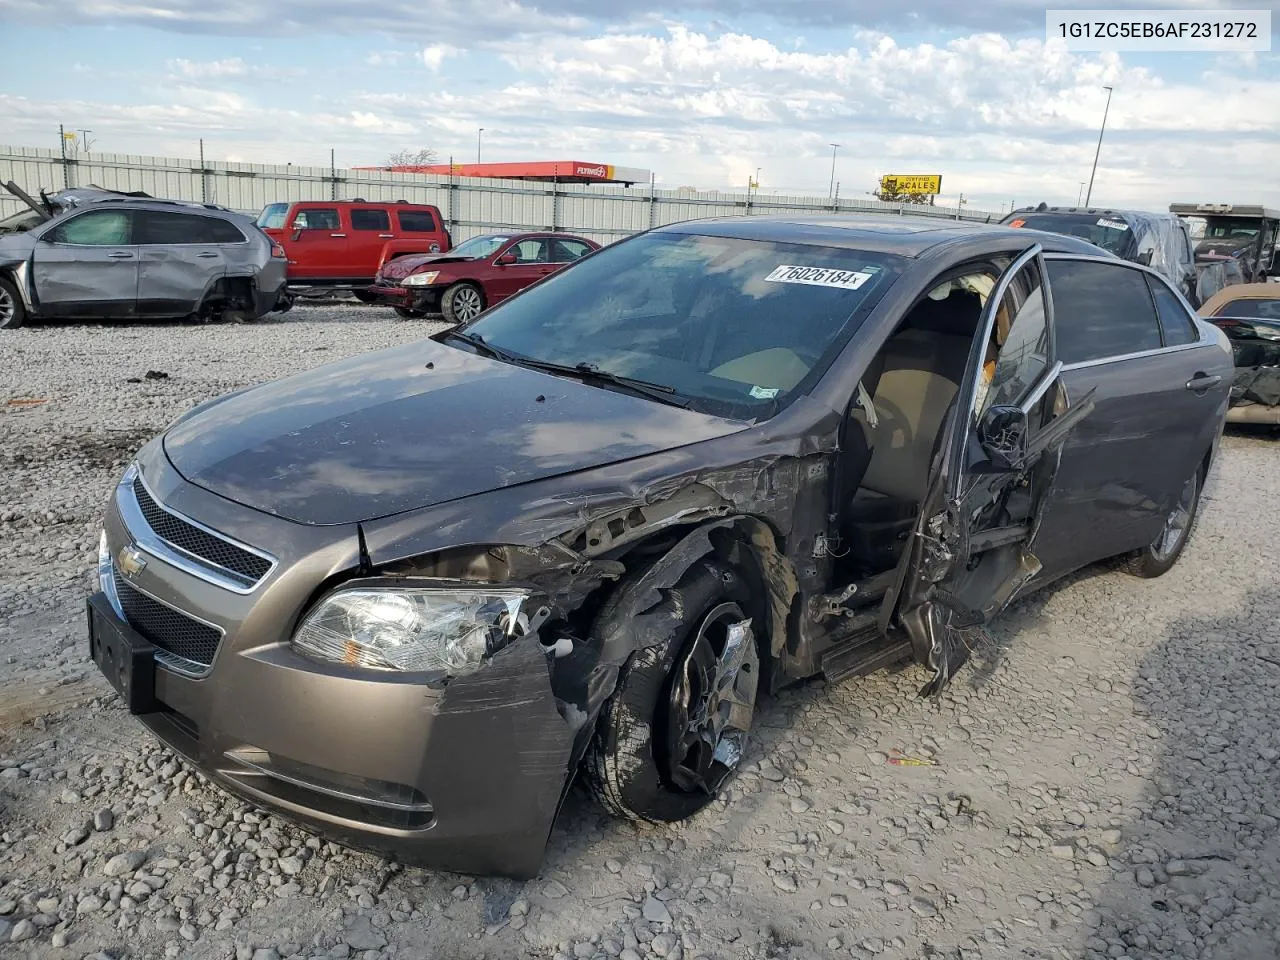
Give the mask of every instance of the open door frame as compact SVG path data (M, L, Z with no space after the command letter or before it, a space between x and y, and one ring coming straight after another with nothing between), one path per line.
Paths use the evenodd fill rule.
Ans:
M1093 408L1092 395L1071 402L1061 381L1062 364L1056 362L1052 301L1041 246L1035 243L1016 257L998 279L983 312L978 335L972 343L965 376L943 428L944 436L931 468L930 481L912 538L900 561L894 585L881 608L880 629L885 633L906 631L916 660L929 668L933 675L920 695L938 695L985 636L985 627L1041 569L1033 550L1041 513L1057 471L1062 441ZM977 412L978 381L999 308L1023 271L1037 279L1023 305L1033 302L1038 287L1044 323L1044 354L1028 354L1037 362L1043 361L1043 370L1012 399ZM1010 311L1015 328L1022 314Z

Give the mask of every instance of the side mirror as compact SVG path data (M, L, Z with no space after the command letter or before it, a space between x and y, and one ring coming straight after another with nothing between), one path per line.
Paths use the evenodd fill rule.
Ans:
M507 252L496 259L496 264L504 266L517 264L518 260L517 256L513 253Z
M1028 425L1027 415L1018 406L996 405L989 408L983 415L978 426L978 441L996 469L1011 470L1018 469L1025 460L1027 449Z
M1150 266L1153 256L1153 250L1146 250L1139 254L1137 261L1143 265Z

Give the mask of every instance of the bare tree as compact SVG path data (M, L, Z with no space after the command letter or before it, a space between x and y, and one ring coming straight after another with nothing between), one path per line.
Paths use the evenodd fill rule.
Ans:
M873 192L874 196L881 201L907 204L934 205L934 198L932 194L899 192L893 192L878 190Z
M387 162L388 166L409 166L430 165L437 162L438 156L436 152L428 147L416 150L400 150L390 155Z

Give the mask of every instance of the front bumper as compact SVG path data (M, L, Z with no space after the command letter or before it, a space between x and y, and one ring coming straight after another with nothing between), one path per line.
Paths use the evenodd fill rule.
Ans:
M440 292L432 287L408 287L385 283L376 283L367 288L367 293L377 301L408 309L434 311L439 306Z
M224 789L256 804L275 809L328 838L409 863L477 875L494 874L521 878L536 875L584 730L553 696L547 659L534 635L503 649L479 672L438 685L314 661L296 654L286 641L314 592L345 550L311 544L249 538L261 534L262 515L244 510L243 529L227 528L237 505L221 503L217 519L198 514L208 527L249 543L272 543L279 562L249 593L237 593L202 579L190 564L175 565L143 549L144 565L127 578L113 563L113 579L130 598L142 595L223 632L205 669L183 669L183 662L157 653L153 703L138 717L150 731ZM176 477L159 455L143 473L157 501L188 516L209 495ZM130 531L122 516L138 522L124 487L117 489L105 523L111 557L147 540L148 531ZM131 628L118 598L110 605L116 628L132 630L162 649L169 640L140 616Z

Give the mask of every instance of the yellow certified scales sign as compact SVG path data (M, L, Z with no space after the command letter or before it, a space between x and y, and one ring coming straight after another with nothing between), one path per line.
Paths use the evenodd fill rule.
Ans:
M880 180L880 189L882 193L894 194L899 193L936 195L941 193L941 175L883 175Z

